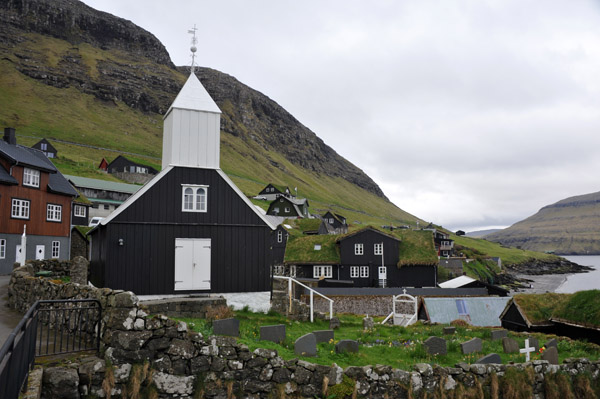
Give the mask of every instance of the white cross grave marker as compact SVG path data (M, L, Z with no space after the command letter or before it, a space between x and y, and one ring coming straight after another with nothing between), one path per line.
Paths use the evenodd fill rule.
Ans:
M535 352L535 347L529 347L529 339L526 339L524 344L525 346L524 348L519 350L521 354L522 353L525 353L526 355L526 361L529 362L530 360L530 354L531 352Z

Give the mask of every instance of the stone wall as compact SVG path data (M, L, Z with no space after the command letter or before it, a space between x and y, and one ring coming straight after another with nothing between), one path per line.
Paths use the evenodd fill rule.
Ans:
M392 311L392 298L391 294L386 296L327 296L335 301L333 307L335 313L340 313L363 314L371 316L388 316ZM329 301L315 295L313 300L314 302L314 310L320 312L329 312Z
M550 365L545 361L514 365L459 364L453 368L443 368L426 364L416 364L410 372L385 366L350 367L343 369L334 364L330 366L317 365L301 360L283 360L274 350L258 349L252 351L232 337L213 336L205 337L198 333L190 331L185 323L172 320L162 315L150 316L133 293L107 289L99 289L77 284L56 284L47 279L32 277L32 266L22 266L13 272L9 288L9 301L12 306L23 311L37 299L95 298L102 302L103 318L101 357L88 357L68 366L45 368L43 376L43 390L46 397L80 397L89 393L104 398L109 390L112 398L135 397L137 391L143 397L169 398L190 396L208 398L304 398L325 397L414 398L460 392L472 392L471 397L482 397L503 384L497 382L510 370L517 370L528 380L525 389L530 389L530 395L522 396L544 398L545 381L553 374L560 372L570 380L584 375L596 385L599 379L600 362L591 362L584 359L574 360L559 366Z

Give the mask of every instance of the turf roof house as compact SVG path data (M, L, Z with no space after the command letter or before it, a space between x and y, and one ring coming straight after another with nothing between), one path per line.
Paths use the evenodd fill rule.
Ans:
M71 214L72 201L77 194L75 190L46 156L41 151L16 144L15 129L6 128L0 144L0 274L10 273L21 249L21 239L25 225L27 241L25 259L41 259L54 258L64 260L69 259Z
M333 213L329 211L320 217L322 221L317 234L344 234L348 233L348 225L345 217L341 215Z
M254 198L267 200L272 201L276 199L281 196L292 198L296 198L291 193L289 187L276 185L270 183Z
M310 215L308 210L309 206L308 200L304 198L301 199L291 198L280 196L271 203L267 211L267 215L291 218L308 218Z
M290 266L290 273L298 278L328 279L348 282L355 287L435 287L437 283L437 268L435 263L421 264L403 264L400 258L400 249L401 241L398 237L384 233L372 227L367 227L352 233L344 235L320 235L301 237L288 242L285 259L285 263Z
M437 229L430 223L424 230L432 231L434 238L435 246L439 257L449 257L453 256L454 244L454 240L450 239L450 235L442 230Z
M270 267L272 263L272 240L276 226L254 206L219 167L220 123L220 111L197 77L192 73L164 117L162 171L91 231L91 250L90 281L97 286L129 290L139 294L210 293L269 291L270 287Z

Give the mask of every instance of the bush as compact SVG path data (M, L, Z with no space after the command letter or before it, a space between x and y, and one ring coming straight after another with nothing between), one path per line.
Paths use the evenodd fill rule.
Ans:
M210 321L216 320L220 320L229 318L234 317L234 313L233 309L224 305L214 307L210 308L206 311L206 319Z

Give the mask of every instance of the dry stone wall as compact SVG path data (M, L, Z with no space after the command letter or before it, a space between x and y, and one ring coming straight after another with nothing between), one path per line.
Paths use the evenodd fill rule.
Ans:
M187 325L162 315L150 316L133 293L103 288L99 289L77 284L56 284L48 279L33 277L33 267L29 265L14 269L9 288L9 301L12 306L23 311L38 299L94 298L101 302L103 310L101 357L91 356L67 367L47 368L44 372L43 389L45 397L108 397L146 397L169 398L193 397L214 398L311 398L318 397L355 398L408 398L431 397L434 393L471 392L490 395L494 379L502 378L511 368L531 377L529 386L531 397L544 398L544 381L551 375L559 373L572 380L583 375L595 384L599 382L600 362L591 362L585 359L573 360L559 366L543 361L514 365L480 364L460 364L452 368L444 368L423 363L416 364L409 372L382 365L342 368L334 364L330 366L317 365L299 359L283 360L274 349L257 349L252 351L232 337L213 336L205 337L189 330Z

